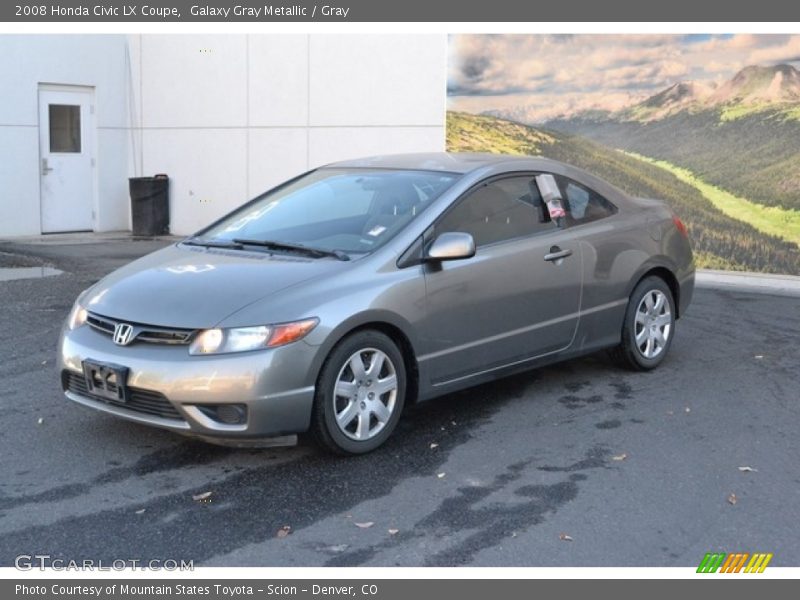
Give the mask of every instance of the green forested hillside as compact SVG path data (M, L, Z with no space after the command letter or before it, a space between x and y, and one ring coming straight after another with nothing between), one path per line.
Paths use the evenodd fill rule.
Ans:
M546 128L590 138L605 145L660 159L690 170L704 181L761 204L800 210L800 121L782 109L765 109L731 116L730 110L723 108L696 112L687 110L657 120L647 121L616 119L575 118L548 122Z
M633 195L664 199L688 225L699 265L706 267L783 273L800 275L800 253L797 246L773 236L762 233L750 225L724 215L694 187L678 179L675 175L664 169L581 137L546 131L491 117L449 112L447 120L447 147L450 152L495 152L542 155L573 164L601 177Z
M547 123L546 128L587 137L606 145L671 163L677 167L690 170L699 180L761 205L800 210L800 76L800 71L789 64L750 65L742 69L729 80L716 87L705 82L682 82L675 84L637 104L616 112L599 115L585 113Z

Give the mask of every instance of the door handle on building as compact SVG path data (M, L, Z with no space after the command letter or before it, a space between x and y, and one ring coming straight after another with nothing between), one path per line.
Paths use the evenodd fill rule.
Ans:
M49 167L47 158L43 158L41 159L42 163L42 175L48 175L46 174L53 170L53 168Z

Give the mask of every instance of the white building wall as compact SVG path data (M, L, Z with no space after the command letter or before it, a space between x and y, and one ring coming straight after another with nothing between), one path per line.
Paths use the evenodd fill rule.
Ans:
M262 191L300 172L332 161L371 154L443 150L446 89L446 39L444 35L142 35L130 45L138 48L141 72L141 114L143 173L167 172L171 179L171 230L181 235L195 231Z
M38 123L38 83L94 86L95 90L97 133L95 230L102 231L130 229L128 177L166 173L171 177L171 232L188 235L268 188L303 171L332 161L371 154L443 150L446 91L446 36L440 35L244 35L18 36L4 35L0 37L0 81L11 82L0 96L0 236L40 234Z
M120 194L127 196L128 153L126 148L127 116L125 97L129 92L127 70L127 44L124 36L52 35L0 35L0 79L3 83L0 95L0 236L35 235L41 232L39 184L39 136L38 91L39 83L64 84L94 87L97 125L95 177L98 201L95 206L95 229L100 230L127 229L129 218Z

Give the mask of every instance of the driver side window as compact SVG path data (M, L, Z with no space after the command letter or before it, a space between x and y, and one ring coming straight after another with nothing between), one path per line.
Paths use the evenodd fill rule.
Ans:
M457 205L446 214L436 227L437 234L445 232L460 232L471 233L477 247L531 235L547 230L552 230L555 226L551 221L542 219L540 210L542 199L532 176L525 175L496 180L482 185L460 200Z

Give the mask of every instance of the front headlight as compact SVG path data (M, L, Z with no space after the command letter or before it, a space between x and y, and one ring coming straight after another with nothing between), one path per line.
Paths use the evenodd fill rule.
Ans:
M237 328L216 328L201 331L192 342L189 349L189 354L196 355L219 354L241 352L281 346L301 339L313 330L320 321L316 318L312 318L294 322L271 325Z
M67 319L67 325L69 330L73 330L85 324L88 316L87 310L81 306L81 302L82 294L74 304Z

